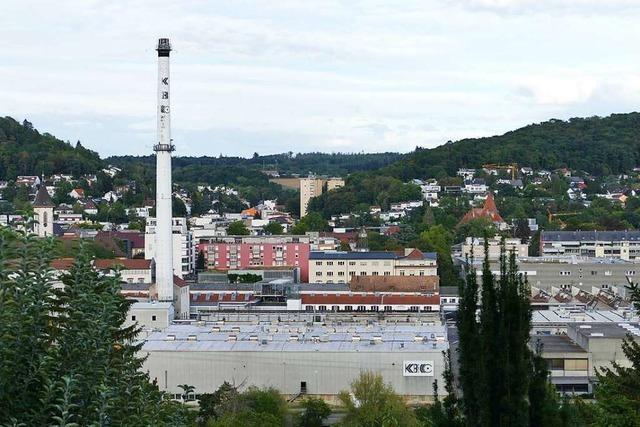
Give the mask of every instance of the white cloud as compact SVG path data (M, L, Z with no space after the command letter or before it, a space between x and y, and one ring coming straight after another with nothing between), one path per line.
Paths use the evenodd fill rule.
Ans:
M104 154L148 153L155 137L155 40L161 36L171 36L175 50L172 56L173 129L179 154L244 154L287 151L338 150L412 150L416 145L431 146L462 137L491 135L550 117L567 118L575 114L590 115L630 109L640 102L640 87L635 58L640 36L635 30L640 4L634 0L469 0L389 2L380 0L308 2L220 1L61 1L49 4L32 0L5 0L2 6L7 25L0 25L0 48L4 54L0 69L0 114L28 117L39 127L64 139L79 140Z

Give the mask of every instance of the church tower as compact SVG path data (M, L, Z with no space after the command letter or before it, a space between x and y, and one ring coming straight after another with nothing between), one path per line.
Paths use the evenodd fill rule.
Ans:
M45 187L43 182L39 187L33 204L34 214L34 219L36 222L34 225L34 233L41 237L48 237L53 236L53 213L55 205L53 203Z

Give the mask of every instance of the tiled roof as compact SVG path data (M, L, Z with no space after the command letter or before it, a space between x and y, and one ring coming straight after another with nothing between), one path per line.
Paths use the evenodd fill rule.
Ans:
M309 259L312 260L329 260L342 259L347 260L370 259L394 259L399 256L394 252L374 251L371 252L310 252Z
M38 188L35 199L33 203L33 207L55 207L55 205L52 201L44 185L42 185Z
M131 259L120 258L116 259L97 259L94 263L95 267L101 270L111 269L119 266L126 270L128 269L130 270L134 269L138 270L151 268L151 260L141 259Z
M438 292L439 276L355 276L351 279L349 287L353 291L384 292Z

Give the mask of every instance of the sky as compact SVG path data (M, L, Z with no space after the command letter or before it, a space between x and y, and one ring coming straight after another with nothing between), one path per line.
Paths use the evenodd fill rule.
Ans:
M268 0L262 1L228 0L75 0L3 0L0 23L0 115L29 120L40 130L98 151L102 156L151 154L156 135L157 38L170 37L174 50L171 56L172 131L177 155L247 155L288 152L409 152L417 146L434 147L450 140L499 134L534 122L635 111L640 103L640 0L338 0L316 1Z

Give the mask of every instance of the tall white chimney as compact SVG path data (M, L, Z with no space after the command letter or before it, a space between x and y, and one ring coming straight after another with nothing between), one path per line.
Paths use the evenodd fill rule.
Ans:
M157 123L158 143L153 147L156 154L156 214L155 247L156 283L159 301L168 301L173 302L173 257L172 250L173 246L172 235L172 186L171 153L175 148L172 143L170 121L170 103L169 58L171 46L168 38L160 38L158 44L158 102Z

